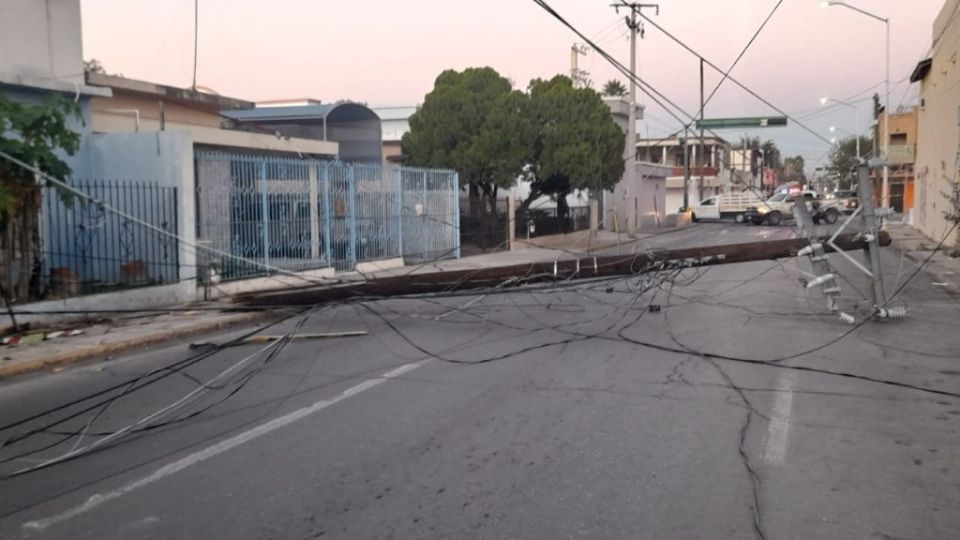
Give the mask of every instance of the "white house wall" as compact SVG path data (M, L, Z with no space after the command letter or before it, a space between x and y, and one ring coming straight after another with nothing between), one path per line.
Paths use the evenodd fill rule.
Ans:
M196 279L196 257L194 248L186 245L196 243L195 229L193 140L189 132L167 131L150 133L96 134L88 136L85 141L83 150L74 164L74 178L137 182L151 182L161 186L176 187L178 199L177 210L178 236L185 241L180 243L179 258L180 267L179 276L180 281ZM170 299L170 304L182 299Z
M0 74L14 74L41 79L50 79L77 85L84 85L80 4L80 0L4 0L0 6Z

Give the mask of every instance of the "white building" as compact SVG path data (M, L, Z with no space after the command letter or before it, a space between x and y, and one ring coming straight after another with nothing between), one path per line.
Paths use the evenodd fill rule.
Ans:
M661 164L655 163L638 154L635 160L636 174L631 182L626 170L612 192L604 192L601 205L604 218L602 225L603 229L632 232L641 227L657 226L663 224L667 213L673 213L666 201L666 178L670 170ZM630 105L626 97L606 97L602 98L610 109L612 117L624 133L625 138L625 149L630 149L636 142L630 140L628 130ZM641 106L635 106L636 119L641 121L645 109Z
M410 130L409 119L417 110L418 105L404 106L378 107L372 109L381 118L381 133L384 159L388 162L400 163L401 155L401 142L403 135Z
M687 138L684 146L678 138L657 138L641 139L636 142L637 161L648 162L671 168L666 180L666 190L665 203L668 214L679 211L683 207L684 184L684 150L690 172L690 178L688 187L689 201L691 205L707 197L730 189L731 179L728 163L730 145L726 140L716 137L706 137L702 140L695 137Z

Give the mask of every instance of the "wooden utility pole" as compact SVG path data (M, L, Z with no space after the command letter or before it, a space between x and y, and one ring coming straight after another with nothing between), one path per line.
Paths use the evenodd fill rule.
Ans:
M330 301L367 297L384 297L455 291L500 286L510 282L524 284L542 281L580 279L620 275L630 275L669 269L715 265L796 257L800 250L810 245L811 240L797 238L791 239L666 250L656 250L628 256L601 256L475 269L425 273L372 279L332 286L314 286L246 294L235 299L241 304L267 306L320 304ZM834 243L842 250L867 249L868 243L859 235L851 234L838 237ZM891 241L887 232L881 232L877 238L880 245L889 245ZM822 239L826 251L832 251Z

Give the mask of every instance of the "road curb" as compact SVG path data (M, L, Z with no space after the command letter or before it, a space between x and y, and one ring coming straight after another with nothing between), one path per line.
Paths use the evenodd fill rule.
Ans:
M270 317L272 313L264 311L235 316L203 324L155 333L151 335L117 341L109 343L83 347L33 359L0 364L0 379L65 366L101 356L127 351L134 349L164 344L183 338L262 320Z
M665 230L660 230L653 232L646 233L641 231L637 233L637 237L621 241L616 241L596 246L590 246L590 253L623 245L628 245L664 235L682 231L699 226L695 222L681 226L668 228Z

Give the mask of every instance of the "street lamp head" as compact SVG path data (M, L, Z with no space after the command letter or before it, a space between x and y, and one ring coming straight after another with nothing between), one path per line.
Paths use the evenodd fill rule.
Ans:
M834 137L830 139L830 143L835 145L836 144L837 144L838 139L835 137Z
M830 126L829 129L830 132L832 133L836 131L836 126Z
M825 97L821 97L819 101L821 105L826 105L829 100L829 98Z
M842 3L835 0L820 0L819 4L821 8L826 8L840 3Z

